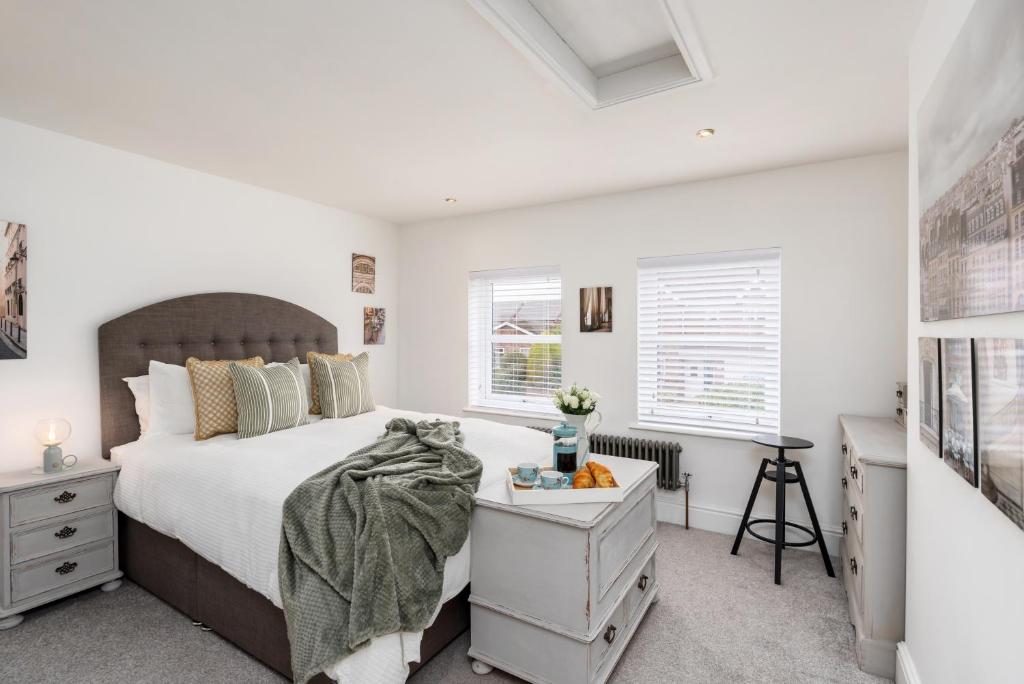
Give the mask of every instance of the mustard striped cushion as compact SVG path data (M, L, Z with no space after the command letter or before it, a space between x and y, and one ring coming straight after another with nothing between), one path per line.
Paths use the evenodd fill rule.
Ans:
M203 361L191 356L186 362L194 403L195 425L194 436L196 440L204 440L219 434L235 433L238 428L236 401L233 382L229 370L229 364L234 363L255 366L264 366L264 361L260 356L237 361L227 360Z
M294 358L287 363L271 367L256 367L233 363L228 368L233 380L238 412L238 435L240 439L263 435L276 431L300 426L307 423L308 402L298 359Z
M342 418L376 410L370 387L368 374L369 358L366 351L350 360L344 361L333 360L319 356L312 358L310 366L311 376L316 378L321 408L324 418Z

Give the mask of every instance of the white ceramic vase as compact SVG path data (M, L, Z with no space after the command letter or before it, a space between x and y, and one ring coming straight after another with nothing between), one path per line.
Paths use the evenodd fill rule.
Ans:
M599 411L595 410L590 413L583 415L567 414L563 413L564 422L576 428L577 432L577 468L582 467L586 462L589 456L589 435L595 432L602 421L602 417Z

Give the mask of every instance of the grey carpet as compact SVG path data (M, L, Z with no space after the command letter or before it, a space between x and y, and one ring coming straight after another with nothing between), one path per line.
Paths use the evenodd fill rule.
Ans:
M659 525L658 577L662 588L661 601L652 607L610 680L619 684L638 682L883 682L858 670L854 660L852 629L848 622L846 598L839 580L827 578L819 555L794 549L784 553L783 586L772 584L772 547L747 538L738 557L729 556L731 537L663 524ZM110 594L94 590L31 612L18 628L0 633L0 681L7 682L280 682L285 680L213 633L200 632L188 619L132 583ZM495 684L520 681L496 670L483 678L472 673L466 654L470 639L465 633L409 680L414 684Z

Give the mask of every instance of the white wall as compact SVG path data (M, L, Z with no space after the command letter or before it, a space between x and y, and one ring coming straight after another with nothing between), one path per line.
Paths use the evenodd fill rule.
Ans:
M635 409L635 329L636 259L640 257L781 246L783 270L782 379L782 425L785 433L811 439L819 446L802 457L821 523L832 531L833 549L840 518L839 412L889 416L895 408L895 381L905 379L906 281L906 155L901 152L784 169L764 173L410 225L401 227L400 290L403 321L399 352L400 365L399 404L404 408L460 414L467 401L467 273L473 270L560 264L563 282L563 379L582 383L605 395L603 432L677 439L684 445L683 469L693 473L691 524L734 533L761 458L769 452L744 441L628 431ZM614 287L614 333L578 333L578 288L585 286ZM681 496L661 495L660 515L681 523ZM807 519L796 488L790 488L792 519ZM773 510L768 488L764 486L759 510Z
M910 68L910 146L908 240L911 246L908 263L908 367L915 369L910 375L908 441L908 530L906 646L922 682L929 684L972 682L1000 683L1019 682L1024 678L1024 626L1024 533L932 453L918 440L918 337L1024 337L1024 315L1018 313L921 324L919 312L918 197L916 113L973 4L971 0L930 0L912 45Z
M29 225L28 360L0 361L0 471L38 462L41 450L31 437L36 420L53 415L67 417L74 430L65 452L95 457L99 454L97 327L105 321L137 307L175 296L212 291L241 291L270 295L307 307L338 325L342 350L362 351L361 307L368 304L387 307L387 345L371 347L373 389L380 404L392 404L396 400L397 320L397 229L390 224L12 122L0 119L0 219ZM350 259L353 251L377 256L377 295L355 295L350 288Z

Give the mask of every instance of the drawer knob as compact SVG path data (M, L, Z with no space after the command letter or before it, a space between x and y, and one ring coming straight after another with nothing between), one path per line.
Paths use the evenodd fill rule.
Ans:
M848 530L848 526L847 524L844 520L842 523L842 531L845 537L846 534L847 536Z
M64 526L62 529L54 533L54 536L60 539L66 539L71 537L77 532L77 528L72 527L68 526Z
M66 575L74 572L77 567L77 562L64 562L60 567L55 568L55 572L61 575Z
M853 520L857 520L859 515L857 510L854 506L850 506L850 515Z
M846 443L843 443L842 446L842 452L845 456L848 452L848 447Z
M603 637L608 644L610 644L615 640L617 629L614 625L609 625L606 630Z
M856 558L851 558L850 563L850 569L853 575L858 574L858 564Z
M858 478L858 472L859 472L856 466L850 466L850 473L853 478L856 479Z
M58 497L54 497L54 501L59 504L63 504L68 503L74 499L77 495L76 493L65 490Z
M641 575L637 587L642 592L646 591L649 579L648 575Z
M848 481L846 477L843 477L841 481L842 486L843 490L847 490L848 486Z

